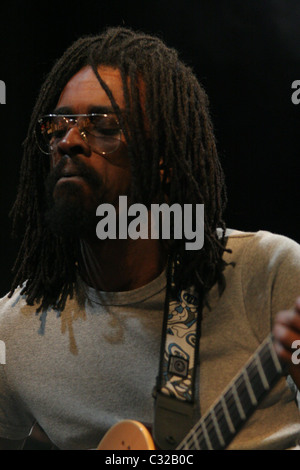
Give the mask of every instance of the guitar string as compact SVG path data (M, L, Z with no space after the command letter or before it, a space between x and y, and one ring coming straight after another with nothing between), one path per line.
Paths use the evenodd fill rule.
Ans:
M243 377L243 373L246 372L251 384L252 384L255 380L261 384L262 382L257 366L255 364L256 357L260 358L263 368L266 366L267 362L271 357L272 363L275 368L274 361L270 351L270 343L269 340L262 344L260 349L254 354L254 358L244 367L238 377L232 383L222 394L220 400L202 418L189 433L180 445L182 449L182 445L187 446L195 434L199 443L200 436L204 437L203 434L202 425L204 424L209 435L211 430L216 428L210 415L210 414L213 409L217 419L217 421L220 421L220 417L223 417L225 413L220 409L216 411L216 408L222 398L225 398L228 393L230 394L225 401L226 406L230 415L234 407L236 408L236 402L231 391L234 384L239 396L246 391L248 398L249 393ZM250 412L256 407L251 402ZM264 387L260 395L269 390ZM242 424L244 421L239 414L239 417ZM269 386L272 381L268 380ZM207 419L209 423L205 423ZM259 400L260 396L256 398ZM251 385L252 389L253 391L253 386ZM222 436L226 439L226 436ZM227 425L229 429L228 423Z
M230 393L234 384L240 396L246 390L248 400L249 393L245 385L245 381L243 378L243 372L246 371L250 380L254 384L254 379L259 380L260 384L262 383L257 368L253 368L255 365L254 360L244 368L239 376L228 389L221 396L226 398L226 394ZM193 434L196 433L199 441L199 437L203 437L202 426L204 422L204 424L208 433L213 429L215 429L215 426L211 417L211 411L213 410L218 420L220 421L220 414L223 418L225 413L220 409L216 412L216 408L220 401L218 402L203 418L196 428ZM225 403L230 414L234 405L236 408L236 400L235 402L232 392L225 401ZM260 351L262 361L266 362L265 360L266 354L268 359L270 359L270 355L267 349L268 347L267 344L264 351ZM224 433L224 435L220 429L222 435L226 440L226 434L230 436L233 433ZM244 421L239 414L239 419L240 425ZM182 443L187 443L191 440L190 438L187 442L186 438ZM252 411L253 405L251 403L250 411ZM265 386L262 392L263 394L266 390ZM227 422L227 426L229 430L229 427ZM249 415L249 410L247 412ZM258 395L258 399L260 398ZM218 447L220 446L218 443Z
M248 391L246 386L244 385L243 372L246 371L251 382L255 379L261 381L257 368L253 368L255 359L244 368L241 373L235 381L229 387L222 395L221 398L224 398L226 406L231 417L231 412L235 406L236 409L236 402L231 391L234 385L235 386L239 395L246 390ZM201 422L196 424L196 429L193 428L193 432L188 439L188 435L181 444L187 445L195 434L199 443L201 435L207 444L203 431L202 427L204 423L206 429L209 434L212 429L215 429L215 426L211 417L211 411L214 410L217 420L220 421L220 416L223 417L225 413L220 409L216 412L216 407L220 403L220 399L217 404L207 412L207 413L201 420ZM268 351L262 351L261 359L264 361L266 354L267 356ZM239 414L239 419L241 423L244 421ZM247 366L248 368L251 366L253 367L247 373ZM266 391L265 387L262 393ZM233 434L227 432L227 435ZM226 440L226 436L222 434L225 438ZM227 393L229 396L226 397ZM268 353L268 358L270 357Z
M258 370L254 363L255 359L253 361L244 368L243 368L241 373L228 389L222 395L225 401L225 404L229 412L230 416L234 406L237 409L236 400L233 395L232 390L234 385L240 398L246 390L246 396L249 401L249 393L243 377L244 370L253 384L254 386L254 380L258 381L262 383ZM208 432L208 433L215 428L213 421L211 417L211 411L214 410L215 414L220 422L220 416L224 418L224 413L222 408L216 411L216 407L221 402L218 402L203 418L200 425L197 430L198 436L199 438L199 430L201 435L202 426L203 422ZM267 344L265 347L260 353L262 362L266 362L265 358L269 359L270 357ZM244 419L239 412L239 424L243 423ZM245 408L245 401L244 406L246 414L249 414L249 410ZM252 402L250 406L250 412L254 408ZM266 390L265 386L262 392L263 394ZM227 432L227 435L233 434ZM225 435L222 436L226 439ZM229 430L228 423L227 425Z

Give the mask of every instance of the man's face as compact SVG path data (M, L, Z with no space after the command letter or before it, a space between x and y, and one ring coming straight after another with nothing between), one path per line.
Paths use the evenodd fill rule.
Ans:
M118 148L113 153L106 155L99 154L83 139L78 128L74 124L60 140L51 155L51 172L46 183L50 209L46 217L52 229L59 233L78 236L84 235L92 230L95 235L96 221L96 208L102 203L117 204L119 195L128 195L130 184L130 168L126 142L123 134L121 134L121 142ZM53 113L64 114L81 114L102 113L113 110L109 99L90 66L86 66L73 76L63 90ZM105 66L98 66L99 73L112 92L116 102L122 111L125 107L122 83L119 70Z

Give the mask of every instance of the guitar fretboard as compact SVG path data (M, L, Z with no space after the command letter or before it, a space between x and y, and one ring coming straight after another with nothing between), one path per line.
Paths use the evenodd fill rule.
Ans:
M237 375L223 393L219 399L191 430L177 448L179 450L219 450L227 447L240 428L253 412L258 404L271 387L278 381L282 374L283 370L275 351L271 333L260 346L244 367Z

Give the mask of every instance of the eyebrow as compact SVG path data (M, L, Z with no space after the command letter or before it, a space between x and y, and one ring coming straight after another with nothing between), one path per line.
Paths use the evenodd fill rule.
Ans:
M94 114L92 113L98 114L115 113L115 111L113 107L107 106L100 106L92 105L87 107L87 114ZM61 107L54 109L53 114L76 114L71 107L63 106L65 107Z

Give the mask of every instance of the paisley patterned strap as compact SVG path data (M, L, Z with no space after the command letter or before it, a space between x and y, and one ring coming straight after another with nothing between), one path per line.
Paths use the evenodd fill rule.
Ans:
M174 265L171 261L168 266L168 276L167 289L164 312L164 318L161 345L159 374L158 374L156 386L153 391L154 403L153 437L159 448L166 449L175 449L200 416L200 405L198 397L198 376L199 370L198 361L202 307L202 300L193 287L185 290L181 290L175 297L175 288L173 280Z
M199 300L193 287L188 290L182 290L177 299L170 299L167 313L164 320L165 321L162 348L161 353L160 384L159 388L161 393L165 395L172 396L180 400L192 402L194 398L195 378L196 372L199 338L198 330L199 330L201 312L199 308Z

